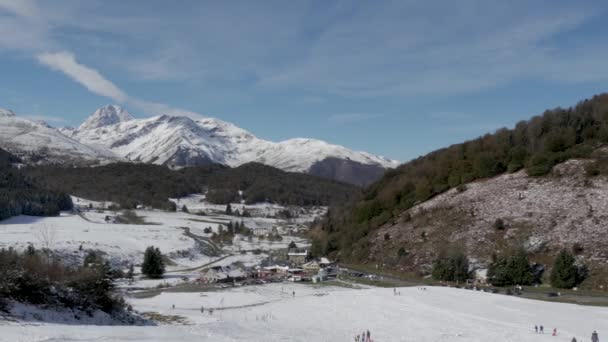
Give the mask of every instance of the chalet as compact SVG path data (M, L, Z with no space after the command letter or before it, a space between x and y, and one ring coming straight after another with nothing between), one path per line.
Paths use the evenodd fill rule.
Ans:
M291 248L293 249L289 249L287 254L287 258L289 262L295 265L301 265L307 262L308 261L309 253L307 249Z
M326 268L331 267L335 264L334 263L328 259L324 257L318 259L316 259L302 265L302 268L308 272L316 272L321 269L325 269Z
M222 283L226 282L239 281L247 278L248 275L247 272L242 269L237 267L225 266L217 266L208 269L202 273L200 280L205 283Z

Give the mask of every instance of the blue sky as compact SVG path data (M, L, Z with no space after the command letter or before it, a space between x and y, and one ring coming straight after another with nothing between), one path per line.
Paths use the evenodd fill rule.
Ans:
M277 141L295 137L316 138L404 161L444 146L469 139L541 113L544 109L575 104L579 100L607 90L608 72L608 2L604 1L297 1L29 1L0 0L0 108L11 108L19 115L45 119L55 126L76 125L98 107L108 103L121 104L138 118L162 113L210 116L233 122L260 137Z

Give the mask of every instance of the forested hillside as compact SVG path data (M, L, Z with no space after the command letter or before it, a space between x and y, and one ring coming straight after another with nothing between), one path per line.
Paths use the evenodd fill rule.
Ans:
M361 197L347 205L333 208L328 218L316 232L313 246L316 254L329 254L342 260L359 261L370 260L370 253L376 247L372 237L381 226L394 224L398 219L407 219L408 214L403 214L410 208L452 188L465 192L467 183L507 173L514 173L522 169L531 177L541 177L549 174L555 165L572 158L593 158L594 162L586 163L586 172L589 177L608 173L606 158L594 151L608 142L608 94L602 94L581 102L572 108L548 110L544 113L529 120L520 122L512 129L501 128L494 133L485 135L476 139L435 151L387 172L383 178L366 189ZM381 253L376 250L378 259ZM422 233L417 231L418 239ZM496 192L495 196L504 195Z
M58 215L61 210L68 210L72 208L72 204L69 196L64 193L44 189L35 185L22 174L13 164L19 162L19 159L7 152L0 149L0 220L13 216L22 214L36 216L49 216Z
M174 210L174 204L167 199L181 197L194 193L207 193L209 200L214 203L223 204L233 201L241 201L239 190L243 195L242 199L249 203L267 201L285 205L326 205L345 202L360 191L354 186L306 174L286 172L258 163L250 163L234 168L217 165L212 165L172 170L164 166L145 164L118 163L92 168L83 167L79 168L56 166L42 166L25 169L26 174L35 179L42 185L88 199L114 202L125 208L132 208L139 204L143 204L162 209Z

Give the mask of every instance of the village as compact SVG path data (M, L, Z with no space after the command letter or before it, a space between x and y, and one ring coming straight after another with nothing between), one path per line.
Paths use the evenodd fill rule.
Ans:
M223 266L216 266L203 270L200 277L196 281L202 284L215 284L220 287L228 285L238 286L249 285L256 285L268 283L277 283L286 281L295 282L306 282L319 283L324 281L336 279L340 271L337 265L330 260L324 257L313 259L310 255L309 250L305 248L298 248L293 242L285 253L285 259L277 260L270 258L253 267L246 267L241 265L235 264Z

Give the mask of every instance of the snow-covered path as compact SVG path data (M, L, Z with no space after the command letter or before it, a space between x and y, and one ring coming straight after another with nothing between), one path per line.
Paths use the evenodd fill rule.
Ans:
M608 334L608 308L591 307L535 301L501 295L447 288L428 287L426 292L415 288L401 288L401 296L394 296L392 289L374 288L361 290L288 284L274 284L262 286L237 288L228 291L200 293L164 293L154 298L129 300L137 310L158 312L167 315L185 316L190 324L181 326L165 325L153 327L80 326L71 325L6 323L0 326L0 341L181 341L352 341L356 334L369 329L375 342L396 341L569 341L576 335L578 341L588 341L593 330L598 330L601 338ZM538 335L532 330L535 324L544 324L546 335ZM200 312L200 306L217 309L212 315ZM553 328L559 329L557 338L549 334ZM294 299L291 291L297 292Z

